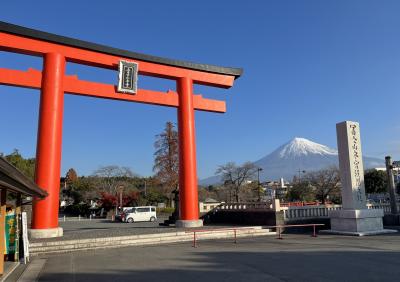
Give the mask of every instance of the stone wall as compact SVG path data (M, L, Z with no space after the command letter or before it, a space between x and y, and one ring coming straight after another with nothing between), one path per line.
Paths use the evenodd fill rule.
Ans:
M246 225L258 225L267 226L284 225L283 211L276 212L272 210L215 210L207 214L203 218L205 224L223 224Z

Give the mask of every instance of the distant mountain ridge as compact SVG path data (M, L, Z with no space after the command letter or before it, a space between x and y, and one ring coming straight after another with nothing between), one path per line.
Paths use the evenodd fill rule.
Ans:
M319 170L332 166L338 166L338 151L327 146L319 144L304 138L296 137L287 143L279 147L271 153L264 157L254 162L255 165L263 169L260 174L260 178L262 181L269 180L277 180L282 177L286 180L291 181L293 177L304 171L307 172ZM384 166L384 160L363 156L364 169L379 167ZM219 176L213 176L199 181L199 185L210 185L220 183L222 182Z

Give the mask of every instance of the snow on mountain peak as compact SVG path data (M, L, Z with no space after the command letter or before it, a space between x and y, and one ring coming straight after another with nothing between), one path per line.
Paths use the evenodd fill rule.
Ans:
M338 153L337 151L328 147L311 141L307 139L303 138L296 137L291 141L283 146L279 153L280 157L283 158L291 157L295 156L296 157L310 154L329 155L337 155Z

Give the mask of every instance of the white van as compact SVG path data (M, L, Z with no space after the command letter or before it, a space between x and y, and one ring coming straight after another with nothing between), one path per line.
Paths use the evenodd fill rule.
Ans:
M156 211L156 207L154 206L138 206L140 207L135 207L131 209L125 211L122 219L123 221L128 223L139 222L148 221L152 222L156 220L157 220Z
M117 221L121 221L121 222L123 221L123 217L125 213L129 210L133 209L135 207L122 207L122 208L120 207L116 215L115 216L115 220Z

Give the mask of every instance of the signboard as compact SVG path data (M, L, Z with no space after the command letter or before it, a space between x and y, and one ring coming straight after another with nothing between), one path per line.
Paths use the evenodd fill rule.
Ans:
M119 73L118 92L126 93L135 94L137 90L138 65L137 63L121 60L119 63Z
M26 212L22 212L22 233L23 249L24 261L25 265L28 261L29 263L29 246L28 235L27 220L27 216Z
M16 219L15 214L14 212L10 212L6 215L5 222L5 254L13 254L15 253L15 249L16 229Z

